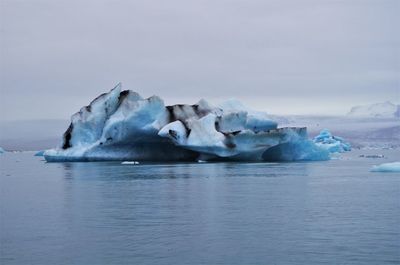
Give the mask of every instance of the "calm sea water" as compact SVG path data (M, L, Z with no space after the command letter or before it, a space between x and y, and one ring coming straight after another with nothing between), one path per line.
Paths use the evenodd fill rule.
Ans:
M393 173L373 173L368 171L372 165L395 160L400 157L399 151L369 151L373 153L386 153L387 159L359 158L360 151L354 151L340 159L325 162L297 163L228 163L122 165L116 162L108 163L47 163L30 153L5 154L0 157L0 264L232 264L400 264L400 175Z

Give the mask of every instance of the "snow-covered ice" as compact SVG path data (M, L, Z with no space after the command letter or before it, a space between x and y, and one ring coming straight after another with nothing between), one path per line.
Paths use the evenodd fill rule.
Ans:
M161 98L155 96L145 99L135 92L128 90L122 91L120 83L108 93L102 94L78 112L72 116L70 125L64 134L63 141L59 147L45 151L44 156L47 161L94 161L98 160L155 161L190 161L231 160L235 161L308 160L324 160L329 159L329 153L323 148L308 139L307 130L303 127L289 127L279 128L277 122L267 113L252 110L236 100L229 100L215 106L202 99L194 105L183 104L166 106Z
M400 116L400 105L393 104L392 102L388 101L385 102L372 104L368 105L358 106L353 107L347 115L349 116L356 117L365 117L386 118L396 117L399 118Z
M393 162L391 163L384 163L379 165L373 166L374 167L370 170L373 172L400 172L400 162Z

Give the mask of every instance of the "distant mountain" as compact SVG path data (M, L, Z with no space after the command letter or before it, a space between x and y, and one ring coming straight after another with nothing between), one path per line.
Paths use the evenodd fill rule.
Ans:
M389 101L385 101L387 102L373 104L369 105L365 105L352 107L350 111L347 115L347 116L356 117L366 117L387 118L391 118L395 117L400 118L400 105L398 105L394 104Z

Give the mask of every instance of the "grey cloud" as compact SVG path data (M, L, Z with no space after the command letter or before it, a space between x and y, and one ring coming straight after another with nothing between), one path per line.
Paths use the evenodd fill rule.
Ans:
M400 101L400 37L398 33L400 2L396 0L305 1L248 1L244 0L222 1L117 1L100 1L3 0L1 11L1 119L65 118L85 104L98 94L111 88L121 80L125 87L137 91L145 96L156 94L166 99L167 103L188 101L193 102L200 98L206 98L212 101L235 97L252 106L272 112L299 113L346 113L349 106L385 100Z

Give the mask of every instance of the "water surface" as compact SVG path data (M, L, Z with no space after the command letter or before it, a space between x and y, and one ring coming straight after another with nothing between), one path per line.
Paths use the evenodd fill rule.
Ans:
M400 264L400 179L399 174L368 172L372 165L391 161L400 156L398 151L386 150L386 159L371 159L358 157L361 151L350 153L338 160L306 163L218 163L121 165L117 162L77 163L46 163L31 153L10 153L0 156L0 264L257 264Z

